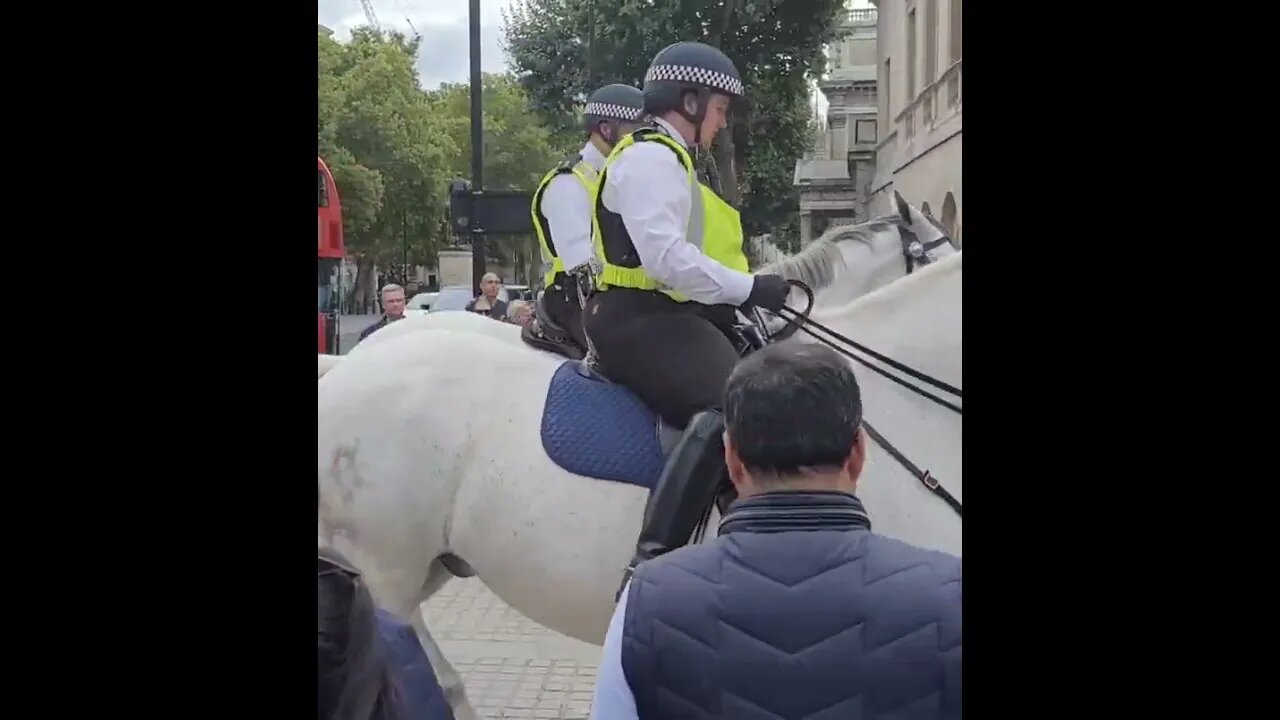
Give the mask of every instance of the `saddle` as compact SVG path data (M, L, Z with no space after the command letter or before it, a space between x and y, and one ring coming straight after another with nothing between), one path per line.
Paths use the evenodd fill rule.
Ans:
M525 324L521 332L521 339L527 344L537 349L551 352L575 360L582 360L586 354L586 350L580 347L570 334L557 324L552 318L545 305L545 300L549 292L561 291L554 286L538 297L535 306L534 318Z

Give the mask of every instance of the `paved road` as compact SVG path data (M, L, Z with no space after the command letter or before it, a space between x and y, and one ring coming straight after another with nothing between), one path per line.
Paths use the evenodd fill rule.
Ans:
M340 354L344 354L355 345L362 331L379 320L381 316L376 314L368 315L343 315L340 320L340 338L339 342Z
M445 654L463 678L472 705L483 718L538 718L586 720L589 715L600 648L557 633L529 620L488 591L477 578L452 580L423 606L426 623Z
M557 633L531 621L493 595L477 578L452 580L422 607L427 625L451 663L462 676L472 705L483 718L540 718L566 720L586 720L589 714L600 648ZM361 331L378 320L379 315L346 315L341 318L341 349L344 353L354 346Z

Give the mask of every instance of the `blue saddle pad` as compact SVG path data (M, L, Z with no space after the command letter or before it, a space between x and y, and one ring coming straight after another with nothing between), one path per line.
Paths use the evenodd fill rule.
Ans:
M579 362L571 361L562 364L553 376L548 390L541 427L542 444L550 459L565 470L578 475L630 484L652 489L663 468L664 460L657 434L657 416L631 391L623 386L584 376L578 369Z

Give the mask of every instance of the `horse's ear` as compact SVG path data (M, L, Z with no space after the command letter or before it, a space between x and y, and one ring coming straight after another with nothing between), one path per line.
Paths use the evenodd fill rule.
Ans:
M915 219L913 215L911 207L900 194L897 190L894 190L894 197L898 213L902 220L908 225L913 224Z

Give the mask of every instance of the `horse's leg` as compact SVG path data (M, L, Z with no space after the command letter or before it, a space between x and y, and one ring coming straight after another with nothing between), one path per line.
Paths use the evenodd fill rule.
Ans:
M481 720L472 706L467 696L463 680L441 650L427 627L423 610L420 605L412 614L411 621L421 644L435 673L446 701L452 710L456 720ZM423 586L423 603L427 600L453 577L439 558L431 563L426 581Z
M481 720L467 697L463 680L441 650L428 630L422 610L420 608L412 614L412 624L418 635L419 640L435 672L445 699L452 710L456 720Z

